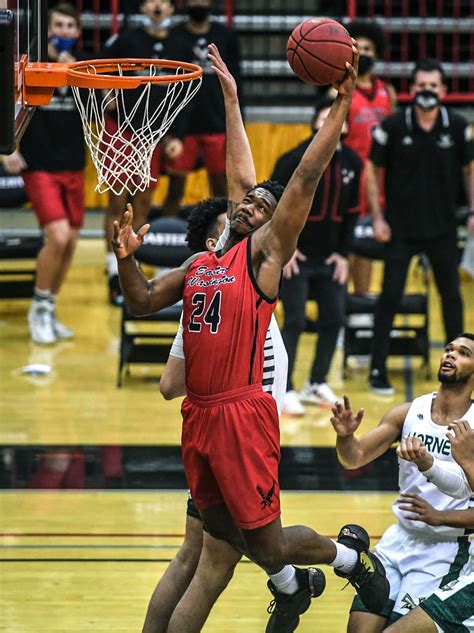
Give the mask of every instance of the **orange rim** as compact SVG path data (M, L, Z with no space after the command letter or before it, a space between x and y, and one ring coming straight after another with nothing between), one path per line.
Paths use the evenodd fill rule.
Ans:
M67 84L83 88L117 88L132 89L148 83L158 84L167 83L185 82L195 80L202 76L202 69L196 64L171 60L151 59L115 58L117 59L91 60L76 62L68 65L67 76ZM119 67L124 72L148 69L152 66L157 66L164 69L171 70L183 69L185 72L178 74L170 74L155 76L119 76L108 74L117 72Z

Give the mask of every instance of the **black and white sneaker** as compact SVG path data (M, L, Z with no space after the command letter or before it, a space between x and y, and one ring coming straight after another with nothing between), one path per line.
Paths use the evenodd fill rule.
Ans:
M368 381L371 391L379 395L383 395L388 396L393 395L395 391L388 379L386 372L387 371L374 368L371 370Z
M346 578L355 588L361 600L367 609L373 613L380 613L384 608L389 597L390 587L384 568L377 556L369 551L370 545L370 538L365 529L360 526L348 524L341 529L338 536L337 542L355 550L358 554L356 566L350 573L343 573L335 568L336 575Z
M287 594L279 592L271 581L268 581L268 587L274 597L266 611L271 614L264 633L293 633L296 629L300 620L300 616L307 611L311 603L311 599L318 597L323 593L326 585L326 581L325 576L322 570L318 568L312 568L302 569L295 567L297 581L299 588L294 594Z

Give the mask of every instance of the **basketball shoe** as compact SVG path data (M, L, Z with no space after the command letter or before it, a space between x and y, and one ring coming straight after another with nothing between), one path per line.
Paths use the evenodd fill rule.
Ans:
M373 613L379 613L384 607L389 597L390 586L383 566L375 554L370 552L370 538L365 529L357 525L349 524L340 529L337 542L355 550L359 555L354 569L349 573L344 573L334 568L336 575L346 578L355 588L361 600L367 609Z
M57 338L53 328L53 304L49 301L38 301L34 300L28 314L28 321L31 338L35 343L42 344L51 344L56 342Z
M343 400L335 394L327 383L311 383L308 381L300 393L299 398L301 402L309 404L315 404L325 408L331 408L337 402Z
M321 569L315 568L302 569L295 567L296 577L299 588L294 594L286 594L278 591L272 582L268 580L268 587L274 597L266 611L271 614L264 633L293 633L296 629L300 620L300 616L307 611L311 603L311 599L318 597L323 593L326 585L325 575Z
M54 333L58 339L65 339L65 340L74 338L75 332L70 328L61 323L58 319L55 311L53 311L52 318L53 329Z

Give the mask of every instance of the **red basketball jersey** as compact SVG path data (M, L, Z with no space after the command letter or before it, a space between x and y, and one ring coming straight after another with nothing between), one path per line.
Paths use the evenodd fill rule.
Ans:
M348 134L344 142L357 153L365 161L369 158L372 138L371 133L372 128L385 117L391 113L392 108L389 91L384 81L374 77L372 87L369 91L356 86L353 96L347 120L348 124Z
M220 257L213 253L206 253L199 257L191 264L185 279L183 295L183 334L186 374L186 384L189 391L199 395L216 394L262 382L264 344L270 320L277 300L268 300L258 288L253 272L250 249L252 238L246 238Z

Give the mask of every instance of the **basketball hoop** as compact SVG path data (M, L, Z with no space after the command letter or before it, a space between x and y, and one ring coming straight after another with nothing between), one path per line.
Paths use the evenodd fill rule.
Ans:
M98 175L97 191L103 193L109 190L118 195L127 190L132 196L138 191L144 191L154 179L151 173L151 160L156 146L170 128L177 116L196 94L202 84L202 69L194 64L169 60L141 59L106 59L75 62L70 64L50 63L25 63L24 102L29 105L44 105L49 103L55 87L70 85L82 120L86 143ZM112 131L106 129L106 113L114 113L116 125Z

